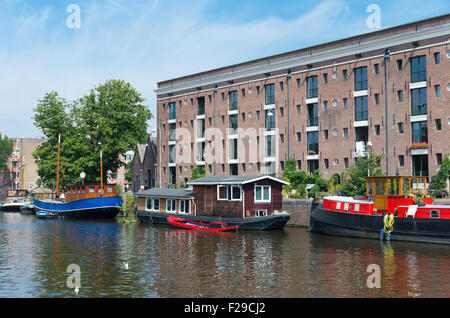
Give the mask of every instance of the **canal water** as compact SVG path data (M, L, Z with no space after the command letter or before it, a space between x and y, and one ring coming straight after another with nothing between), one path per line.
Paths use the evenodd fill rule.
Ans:
M254 297L450 297L450 246L399 242L384 243L375 240L334 237L311 233L306 229L288 227L281 231L243 231L235 233L206 233L145 224L118 224L111 222L99 222L44 220L15 213L0 213L0 297ZM76 264L81 270L80 281L81 285L78 296L68 286L72 273L67 270L70 264ZM374 272L366 272L370 264L378 265L380 270L380 288L368 288L367 280Z

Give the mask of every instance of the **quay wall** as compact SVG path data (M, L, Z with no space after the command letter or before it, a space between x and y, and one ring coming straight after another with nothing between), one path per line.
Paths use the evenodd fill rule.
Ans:
M288 212L291 216L289 222L285 225L289 226L309 227L311 209L312 205L312 200L290 199L283 199L283 211Z

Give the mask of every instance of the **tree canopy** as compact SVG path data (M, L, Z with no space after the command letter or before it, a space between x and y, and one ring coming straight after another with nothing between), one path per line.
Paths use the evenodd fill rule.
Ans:
M56 181L58 137L61 133L60 170L61 186L80 182L80 172L86 172L86 183L100 183L100 150L103 155L103 171L104 181L106 181L107 171L117 171L123 164L120 158L128 151L135 148L135 144L146 142L147 136L147 121L153 117L147 106L142 104L144 100L139 93L128 83L121 80L110 80L93 89L86 95L75 101L67 101L56 92L47 93L38 103L35 109L34 123L42 132L47 140L38 147L33 154L36 160L40 177L45 186L49 186Z
M447 153L444 157L444 158L437 174L433 176L432 175L430 187L433 189L438 190L442 190L447 188L447 181L450 177L450 158L448 154Z
M0 134L0 170L5 169L7 168L6 164L8 159L11 155L13 151L13 143L12 139L9 138L5 135L2 139L1 132Z

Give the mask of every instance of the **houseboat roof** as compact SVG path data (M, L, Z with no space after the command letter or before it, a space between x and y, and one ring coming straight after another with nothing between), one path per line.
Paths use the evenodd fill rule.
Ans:
M194 194L192 190L193 189L184 189L162 188L151 188L153 189L144 190L136 192L135 195L141 197L151 197L172 198L185 198L187 199L194 198Z
M273 180L273 181L285 184L289 184L289 182L267 175L260 175L238 176L235 175L231 176L207 176L197 179L189 181L185 184L192 185L203 185L226 184L243 184L252 183L260 180L269 179Z

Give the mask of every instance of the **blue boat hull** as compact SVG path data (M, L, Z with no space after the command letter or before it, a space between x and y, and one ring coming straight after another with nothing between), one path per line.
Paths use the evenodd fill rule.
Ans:
M122 205L122 199L119 197L100 197L98 198L92 198L64 203L54 202L46 202L33 199L33 204L37 210L54 213L56 217L63 217L83 219L108 219L116 217L119 212Z

